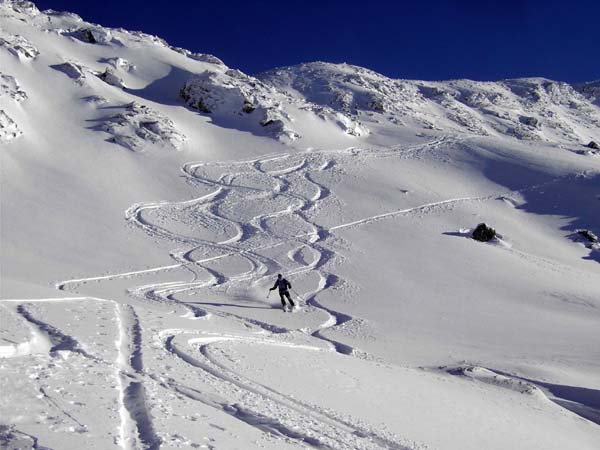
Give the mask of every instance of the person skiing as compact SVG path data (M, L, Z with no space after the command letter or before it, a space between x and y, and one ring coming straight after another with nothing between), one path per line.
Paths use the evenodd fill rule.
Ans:
M282 274L278 274L277 279L273 287L268 290L272 291L278 288L279 290L279 294L284 311L286 310L286 306L285 297L287 297L292 309L295 305L291 298L289 291L292 287L290 282L287 279L283 278Z

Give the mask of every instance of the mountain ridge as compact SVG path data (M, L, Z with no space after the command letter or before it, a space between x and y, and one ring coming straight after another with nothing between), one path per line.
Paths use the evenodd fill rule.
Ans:
M393 125L484 136L497 135L527 140L544 140L561 144L585 144L598 138L600 111L595 103L598 96L594 82L572 85L539 77L532 77L492 81L476 81L465 79L433 81L393 79L369 69L344 63L311 62L276 68L252 76L228 67L218 57L171 46L162 38L139 32L130 32L120 28L108 28L87 22L75 14L50 10L40 12L31 1L3 0L0 6L13 14L5 14L6 19L18 14L32 19L32 25L47 33L51 33L78 42L102 47L106 52L119 53L119 49L143 45L157 45L205 65L189 70L187 77L182 74L180 84L171 87L171 98L181 93L181 101L200 112L212 115L215 123L269 136L288 143L302 138L303 131L297 129L295 115L318 116L324 129L335 128L350 136L366 136L383 122ZM145 71L123 57L101 58L93 65L104 69L89 68L76 59L57 61L57 65L71 64L70 77L78 65L107 82L127 89L127 83L144 84ZM21 37L5 35L1 44L15 55L34 54L36 50ZM142 75L142 79L131 81L132 75ZM82 73L74 77L81 82ZM115 142L126 142L118 137Z

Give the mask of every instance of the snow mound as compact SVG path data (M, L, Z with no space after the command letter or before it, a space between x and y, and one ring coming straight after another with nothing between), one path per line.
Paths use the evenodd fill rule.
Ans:
M9 35L0 36L0 47L4 48L14 55L21 59L35 59L39 55L39 51L29 40L22 36L18 35Z
M3 110L0 110L0 142L7 143L19 137L23 134L14 120L9 117Z
M523 380L499 374L483 367L475 366L459 366L457 367L447 368L446 372L450 374L465 377L475 381L497 386L503 388L511 390L519 393L538 396L545 399L546 397L542 390L530 383Z
M61 30L60 33L85 43L105 45L111 43L113 37L111 32L108 28L99 27L85 27L66 30Z
M70 62L66 62L64 63L51 66L54 69L63 73L80 85L83 84L86 77L85 74L86 69L82 66L76 63Z
M119 57L115 57L111 58L108 58L101 61L110 65L115 69L120 70L128 71L133 70L135 69L135 65L132 64L127 60L123 58Z
M125 87L123 81L114 71L114 70L108 67L103 71L93 71L78 63L72 62L66 62L61 64L51 65L52 68L63 73L80 85L83 85L86 79L86 73L91 73L109 85L117 87L121 89Z
M106 68L104 72L96 73L97 76L106 83L110 85L115 87L124 88L125 86L122 79L113 72L110 68Z
M144 149L148 144L156 144L178 149L187 138L177 130L173 122L165 116L145 105L135 102L124 106L122 112L107 118L97 128L108 133L113 136L108 141L115 143L133 151L139 151Z
M17 102L20 102L28 98L26 92L21 89L19 83L14 77L0 72L0 97L7 96L13 99Z

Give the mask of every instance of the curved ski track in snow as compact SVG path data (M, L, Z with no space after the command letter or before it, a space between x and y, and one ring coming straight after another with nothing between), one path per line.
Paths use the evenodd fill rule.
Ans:
M207 320L214 316L257 327L262 330L262 337L234 336L204 336L191 330L164 330L159 339L165 352L202 372L202 380L211 385L220 385L229 398L217 398L175 381L144 371L141 362L141 342L138 319L132 306L115 304L120 323L119 356L117 373L122 399L121 444L124 449L159 448L160 442L153 429L151 417L145 405L144 381L150 380L185 397L211 406L263 431L318 448L415 448L419 446L345 419L251 381L225 367L211 356L210 346L226 342L242 342L257 345L287 345L291 350L308 346L289 344L295 333L303 332L318 340L321 346L343 355L369 359L368 354L329 337L329 331L355 318L326 306L318 298L328 289L336 288L343 292L343 281L329 269L339 256L335 250L335 232L403 215L426 213L465 202L493 200L507 192L483 196L451 198L375 215L328 227L321 226L312 218L327 200L336 200L331 189L317 179L333 171L342 171L345 158L360 159L395 157L406 158L414 157L452 141L452 137L406 148L400 147L380 150L351 148L339 151L307 151L294 154L272 155L246 161L187 163L181 169L189 182L210 189L209 193L194 199L177 202L149 202L135 204L125 212L126 220L152 237L177 244L177 248L171 251L172 265L60 282L55 286L62 291L91 282L99 282L182 269L189 271L190 279L133 286L127 290L132 297L143 301L174 304L186 311L182 317ZM323 315L322 323L312 329L293 330L223 310L208 303L187 304L178 295L213 291L222 295L241 284L264 285L278 272L297 278L316 274L318 278L314 288L300 294L307 313ZM236 260L243 261L244 270L229 274L221 263ZM161 214L186 226L175 231L154 216ZM293 423L279 417L299 417L307 424L300 432ZM288 246L284 259L270 256L267 251ZM197 236L198 225L213 232L215 239ZM186 336L187 342L179 342Z
M319 225L310 219L311 212L319 209L321 203L332 195L329 188L315 179L315 174L340 166L335 159L360 156L364 158L386 157L410 154L437 147L449 138L441 138L428 143L411 147L386 150L365 150L353 148L340 151L308 151L296 154L273 155L247 161L187 163L181 170L193 182L208 186L212 192L199 198L176 203L154 202L135 205L126 212L127 219L152 236L169 240L188 247L188 251L175 258L180 264L163 268L186 267L193 273L193 281L173 282L136 288L130 291L138 297L159 301L174 301L177 294L204 288L225 290L237 283L250 281L254 284L264 282L266 277L280 271L292 276L315 271L321 280L315 290L302 294L303 301L309 306L325 315L323 323L310 333L315 337L327 341L339 352L346 355L355 353L353 348L325 337L325 331L354 319L352 317L325 307L316 298L322 291L336 286L340 280L325 268L338 256L326 245L332 232L399 215L420 212L447 205L482 198L465 198L449 199L369 217L327 228ZM144 212L165 207L185 209L195 209L207 218L219 221L236 230L234 235L215 242L171 231L145 218ZM231 217L232 208L243 208L244 199L248 196L267 204L269 200L284 199L284 207L245 218ZM296 246L287 253L294 255L304 249L309 249L314 258L309 262L299 262L300 258L289 258L297 267L289 267L286 263L261 255L261 251L292 243ZM292 217L304 224L307 231L289 236L280 236L275 240L268 224L275 219ZM228 276L210 267L213 262L232 257L242 257L253 269L233 276ZM273 326L242 318L269 331L283 332L288 330L273 330ZM232 313L201 312L205 316L213 314L233 316ZM302 184L310 186L313 192L302 192ZM190 312L193 317L198 317L199 313L197 306ZM194 255L200 250L209 255L199 258ZM130 276L131 272L114 276ZM244 184L246 178L250 183ZM258 182L259 186L251 185Z
M384 448L400 450L418 448L415 443L409 443L394 436L371 429L367 426L336 415L332 412L281 393L267 386L252 381L230 370L211 355L210 345L223 342L242 342L246 344L280 346L308 351L323 351L322 348L296 344L278 340L274 337L264 338L249 338L245 336L222 335L195 335L183 330L165 330L160 339L166 350L174 356L194 368L202 371L205 383L223 385L231 392L242 392L244 398L227 401L223 399L217 400L214 395L207 401L206 396L186 395L190 399L221 409L248 424L261 430L315 447L328 449L349 448ZM294 418L298 416L302 417L302 428L299 430ZM249 403L251 407L245 407L240 403ZM276 417L270 419L269 415Z

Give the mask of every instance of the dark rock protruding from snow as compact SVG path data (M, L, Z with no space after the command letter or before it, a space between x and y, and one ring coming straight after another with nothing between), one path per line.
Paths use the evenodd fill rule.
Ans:
M537 118L528 116L520 116L519 119L520 123L537 129L541 128L541 123Z
M594 141L590 141L587 145L587 147L588 147L595 150L600 150L600 145Z
M105 28L100 27L96 28L83 28L72 31L65 33L65 35L70 36L76 39L86 43L95 44L107 44L111 42L112 38L111 31Z
M478 241L483 242L488 242L496 237L496 231L492 228L488 226L484 223L480 223L475 229L472 234L472 238Z
M585 229L579 229L575 232L579 234L579 235L583 237L591 243L596 243L598 242L598 238L592 231Z

